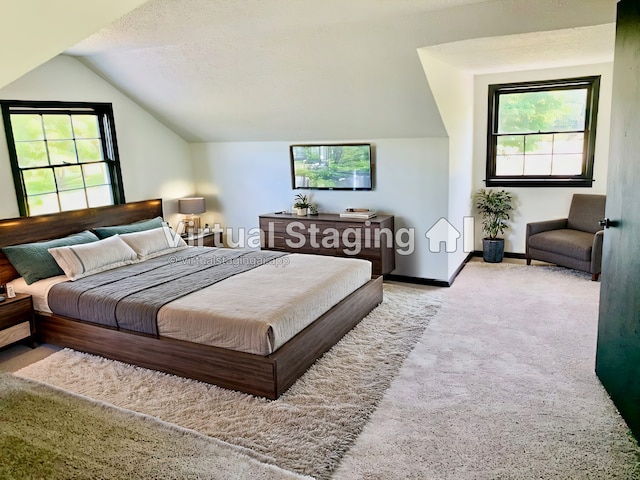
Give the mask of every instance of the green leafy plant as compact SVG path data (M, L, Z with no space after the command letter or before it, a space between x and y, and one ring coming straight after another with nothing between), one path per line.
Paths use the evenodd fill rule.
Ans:
M508 220L510 219L510 213L513 209L512 203L513 199L510 193L503 190L498 191L484 188L477 191L474 195L475 206L482 216L482 228L485 238L494 239L500 234L503 234L505 230L509 228Z
M294 207L297 208L310 208L312 204L310 202L307 196L302 194L298 194L295 196L295 200Z

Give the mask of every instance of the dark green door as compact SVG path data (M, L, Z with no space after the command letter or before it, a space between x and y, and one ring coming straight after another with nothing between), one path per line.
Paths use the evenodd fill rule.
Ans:
M596 365L596 373L636 437L640 439L640 2L636 0L622 0L618 5L618 20L616 34L613 87L612 120L607 192L606 216L613 222L613 226L605 231L604 242Z

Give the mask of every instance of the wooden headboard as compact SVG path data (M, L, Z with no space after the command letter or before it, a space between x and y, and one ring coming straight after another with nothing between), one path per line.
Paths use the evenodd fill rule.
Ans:
M20 217L9 219L0 219L0 248L13 245L54 239L98 227L126 224L163 215L161 198L119 205L91 208L30 217ZM17 273L4 255L0 250L0 285L18 277Z

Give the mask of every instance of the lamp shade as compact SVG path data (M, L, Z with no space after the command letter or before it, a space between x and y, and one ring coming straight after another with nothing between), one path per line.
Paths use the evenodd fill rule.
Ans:
M187 198L179 199L178 212L181 214L191 215L204 213L206 210L205 199L202 197L193 197Z

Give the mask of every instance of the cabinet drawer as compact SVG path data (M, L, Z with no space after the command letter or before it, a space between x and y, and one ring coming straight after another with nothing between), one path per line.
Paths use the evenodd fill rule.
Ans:
M288 248L287 241L287 237L280 234L273 234L271 235L265 235L262 237L261 248L268 249L272 249L285 250Z
M270 231L280 233L285 233L287 226L291 221L276 220L272 219L260 219L260 228L265 234Z
M318 234L313 242L312 242L310 237L305 235L303 238L291 236L283 236L275 234L271 239L271 243L267 237L266 242L265 242L269 249L275 250L288 251L292 253L308 253L317 254L321 251L323 255L335 255L336 249L323 246L322 239Z
M24 339L30 336L31 334L30 324L28 320L0 331L0 348L5 346Z
M25 298L0 304L0 329L4 329L21 322L30 320L32 314L31 297L27 297Z

